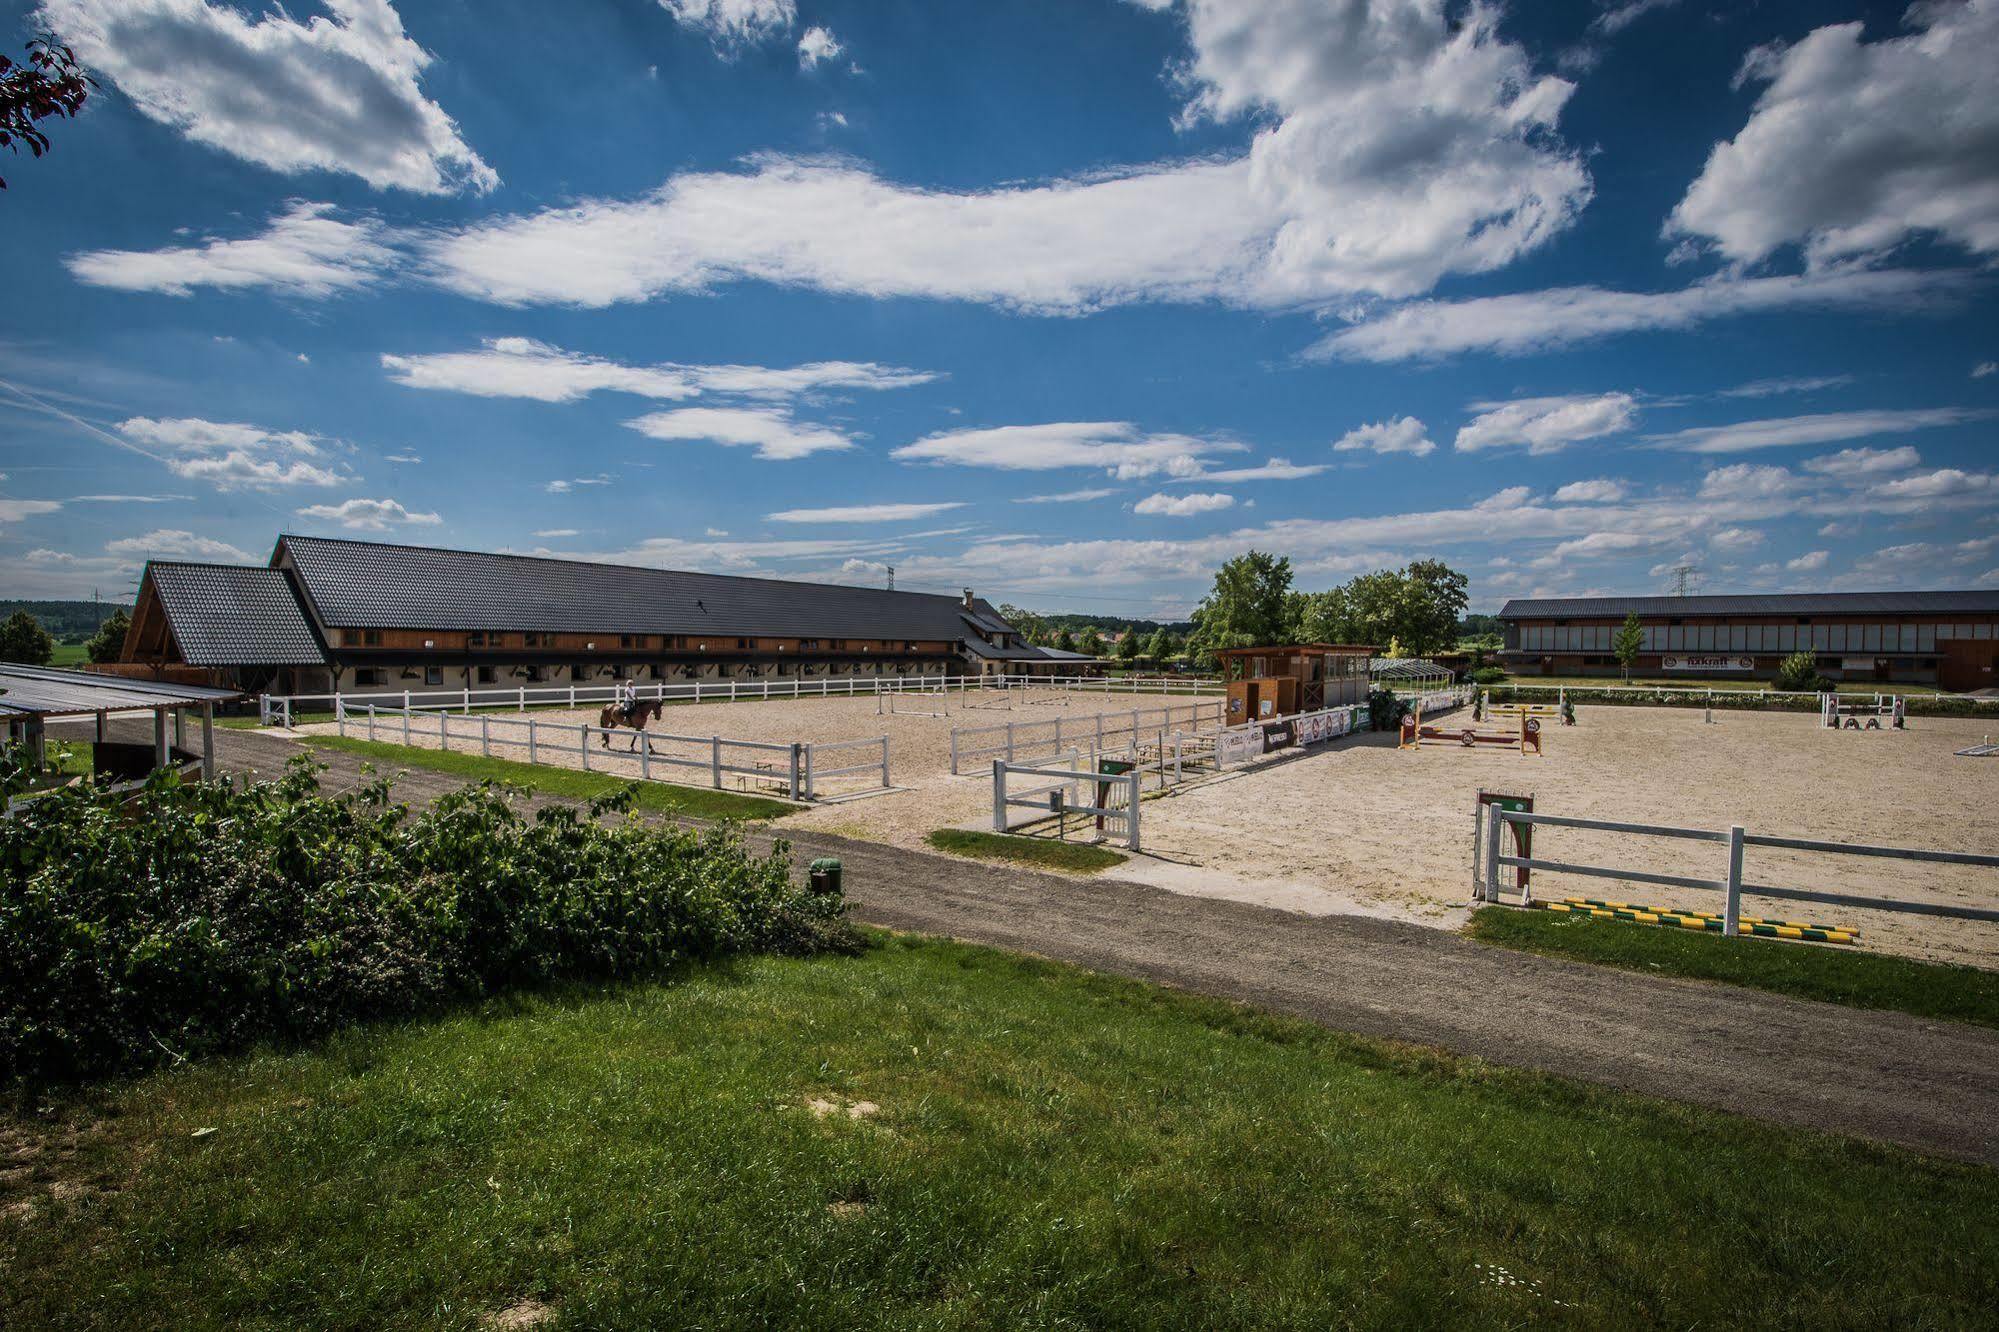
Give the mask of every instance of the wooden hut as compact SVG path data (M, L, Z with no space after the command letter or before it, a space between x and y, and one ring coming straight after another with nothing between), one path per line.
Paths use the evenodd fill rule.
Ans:
M1366 645L1336 644L1304 644L1230 649L1217 652L1227 690L1227 725L1236 725L1365 702L1370 688L1370 661L1380 649Z

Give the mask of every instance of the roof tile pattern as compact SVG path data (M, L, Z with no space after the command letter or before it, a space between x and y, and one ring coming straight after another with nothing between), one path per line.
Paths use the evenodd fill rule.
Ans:
M324 651L301 609L288 574L276 568L154 561L147 568L185 662L201 666L270 665L324 665Z
M1747 595L1715 595L1525 599L1508 600L1497 616L1502 620L1562 617L1621 617L1634 613L1642 616L1763 615L1870 615L1999 613L1999 590L1987 591L1905 591Z

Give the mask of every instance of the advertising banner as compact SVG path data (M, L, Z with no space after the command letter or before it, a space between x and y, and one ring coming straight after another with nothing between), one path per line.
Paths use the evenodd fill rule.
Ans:
M1747 656L1720 654L1699 655L1666 655L1661 658L1661 668L1666 671L1751 673L1754 669L1754 658Z

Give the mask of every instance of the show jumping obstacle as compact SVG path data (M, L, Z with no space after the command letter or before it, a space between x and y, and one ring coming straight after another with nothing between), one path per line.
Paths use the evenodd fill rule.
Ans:
M1542 722L1538 717L1522 715L1517 718L1517 727L1505 729L1481 729L1475 726L1448 727L1440 725L1423 725L1420 704L1401 721L1398 749L1415 749L1425 743L1454 744L1467 749L1483 746L1503 746L1517 749L1520 754L1543 753L1541 736Z
M1906 729L1906 700L1901 696L1875 695L1871 700L1843 702L1836 693L1821 694L1821 723L1826 728L1854 730Z
M1534 718L1560 722L1565 725L1576 725L1575 706L1566 699L1565 689L1558 696L1558 701L1551 703L1532 703L1520 701L1493 704L1489 690L1481 692L1473 718L1480 721Z

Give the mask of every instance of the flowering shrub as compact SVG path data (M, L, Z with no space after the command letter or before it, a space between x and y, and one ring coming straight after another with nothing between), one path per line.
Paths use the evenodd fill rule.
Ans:
M412 1013L445 1002L558 979L651 976L684 961L757 951L805 952L856 947L838 897L811 894L792 882L786 845L757 858L732 826L699 833L651 826L623 816L630 792L595 802L586 813L563 807L524 816L513 793L486 783L446 796L419 813L392 802L386 780L340 796L322 794L312 760L297 759L280 779L240 789L158 775L135 795L118 796L86 784L39 796L0 824L0 1079L82 1077L263 1041L303 1040L358 1020ZM0 762L0 777L19 778L19 757Z

